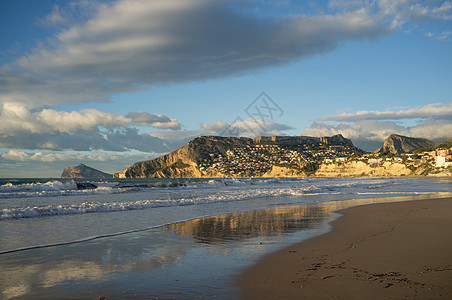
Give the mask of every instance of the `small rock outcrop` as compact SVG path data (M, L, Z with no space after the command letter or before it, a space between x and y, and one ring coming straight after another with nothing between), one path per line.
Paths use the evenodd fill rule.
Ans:
M388 151L394 154L400 154L412 151L423 148L430 148L435 147L437 143L431 141L423 138L417 138L409 137L393 134L392 133L385 141L382 147L378 148L374 153L380 153Z
M66 179L109 179L113 178L113 174L108 174L90 167L83 164L80 164L80 165L72 167L66 167L63 171L61 178Z

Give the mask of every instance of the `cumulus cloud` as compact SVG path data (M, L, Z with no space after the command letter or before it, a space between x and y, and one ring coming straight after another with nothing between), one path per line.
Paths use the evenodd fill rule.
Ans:
M371 151L375 150L391 134L397 134L414 137L419 137L437 141L443 140L452 137L452 103L447 104L429 104L419 108L411 108L397 111L393 110L383 111L361 111L354 113L347 113L320 118L320 122L315 122L301 133L304 135L321 136L341 134L348 138L352 139L356 145L366 150ZM416 125L408 126L400 125L399 120L416 120Z
M40 151L27 151L11 149L0 154L0 165L1 163L0 173L1 177L11 177L11 174L17 174L14 176L27 177L59 177L64 168L70 166L75 166L81 163L89 164L89 166L108 173L112 173L120 171L128 167L135 162L152 159L159 156L163 155L163 153L145 153L136 151L132 152L119 154L114 152L97 151L81 152L62 152Z
M130 119L132 124L140 126L150 126L156 128L177 130L181 127L177 120L164 115L147 113L148 112L132 112L125 115L126 118Z
M8 103L3 105L0 111L0 123L2 123L0 130L0 136L4 137L27 133L32 133L39 134L46 133L53 134L58 133L63 134L74 135L80 132L88 132L93 131L101 127L108 129L126 127L131 125L144 126L165 129L180 129L180 125L176 119L163 115L144 112L132 112L125 115L120 115L104 112L94 109L85 109L81 111L59 111L52 109L44 109L36 111L31 111L21 104L12 104Z
M154 86L203 80L239 75L267 67L281 65L316 55L328 53L350 41L371 40L378 38L410 22L417 23L432 20L452 20L452 1L413 1L401 0L359 1L331 0L329 6L322 14L294 13L271 17L253 14L253 2L242 1L178 0L120 0L113 2L103 3L96 1L71 1L54 7L48 16L39 21L46 26L59 26L56 34L14 62L0 66L0 147L32 149L98 149L124 151L128 149L162 152L175 149L170 139L163 141L158 136L139 132L134 126L141 126L178 131L181 125L171 117L143 112L133 112L121 115L92 110L74 111L70 112L50 109L61 104L88 103L109 100L112 95L145 89ZM281 134L287 126L275 123L259 124L241 120L232 126L243 134ZM226 125L221 123L215 124L203 124L203 130L220 134ZM385 120L386 116L367 111L373 120ZM336 116L339 123L351 118L358 120L360 116ZM180 131L171 134L183 136L187 133ZM447 31L442 36L451 36ZM369 120L362 115L360 120ZM167 137L172 133L161 133Z
M29 153L24 151L12 150L1 153L1 158L14 161L19 161L23 162L28 161L49 162L62 161L76 160L85 161L100 161L102 162L121 159L121 157L117 155L113 155L102 153L103 154L97 153L84 154L80 153L69 153L47 152L39 152Z
M280 124L269 120L262 121L262 120L253 119L249 118L245 120L239 118L233 122L229 124L219 120L215 123L204 123L200 126L208 132L208 134L226 136L242 136L253 137L263 135L267 136L278 135L284 135L283 131L288 130L293 128L284 124Z
M144 112L132 112L125 115L121 115L104 112L94 109L88 109L80 111L59 111L52 109L30 110L21 104L4 104L0 111L0 147L9 148L38 149L51 149L56 150L71 149L83 151L93 149L99 149L117 151L124 151L133 149L148 152L163 152L174 149L170 142L163 142L159 138L140 132L132 126L142 126L163 129L170 129L175 130L180 129L180 125L175 119L163 115Z
M405 119L426 118L439 117L443 118L447 118L452 116L452 103L447 104L435 103L433 104L429 104L422 107L406 109L407 110L391 111L359 111L355 113L343 113L338 115L332 116L328 116L320 118L321 121L336 121L351 122L370 119L375 120L396 120Z

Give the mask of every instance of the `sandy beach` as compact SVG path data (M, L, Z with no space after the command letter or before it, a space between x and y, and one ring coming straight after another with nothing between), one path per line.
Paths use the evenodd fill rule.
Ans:
M242 299L452 299L452 198L367 205L350 208L337 212L344 216L332 222L333 230L328 233L289 247L265 257L254 266L244 272L239 279L238 284L243 290Z

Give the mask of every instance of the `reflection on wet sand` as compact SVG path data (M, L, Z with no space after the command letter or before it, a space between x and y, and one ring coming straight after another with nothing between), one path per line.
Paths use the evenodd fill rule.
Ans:
M451 193L436 193L434 194L426 194L407 197L394 197L359 199L355 199L340 201L334 201L322 203L277 207L259 210L239 212L232 214L212 216L169 225L166 228L178 234L192 237L201 243L205 243L209 244L234 240L236 241L249 238L270 236L310 229L317 228L325 218L329 218L332 212L354 206L376 203L416 200L435 198L443 196L448 197Z
M202 282L206 298L231 289L224 280L225 274L218 274L217 269L226 265L231 269L237 265L237 259L251 264L259 256L287 245L287 240L279 237L292 233L298 232L302 233L325 225L325 219L330 218L332 211L357 205L421 199L438 198L441 194L436 193L409 197L403 197L351 200L270 208L202 218L170 225L157 229L90 241L76 244L28 250L0 255L0 298L5 299L19 298L48 299L66 298L67 294L74 298L92 298L96 296L109 295L113 298L127 298L117 290L138 291L147 297L165 297L176 288L184 295L200 292L199 282ZM275 247L258 249L246 247L246 242L264 238L274 242ZM198 273L196 278L192 278L194 273ZM445 198L451 193L444 193ZM296 238L301 239L297 233Z
M233 214L213 216L170 225L166 227L178 234L191 236L202 243L211 243L224 242L232 240L240 240L248 238L277 235L285 233L289 233L305 229L310 229L316 227L329 214L324 206L299 205L298 206L273 208L262 210L241 212Z
M75 288L81 290L90 286L107 283L118 278L122 274L142 273L168 265L185 256L186 249L180 245L186 244L179 239L172 239L170 244L166 238L167 234L161 237L162 232L158 230L151 231L141 233L77 244L46 248L36 249L0 255L0 299L13 299L19 297L37 299L58 298L56 297L48 297L49 290L56 294L60 293L65 294L64 290L69 288L66 293ZM87 294L79 293L82 298L90 296L88 291Z

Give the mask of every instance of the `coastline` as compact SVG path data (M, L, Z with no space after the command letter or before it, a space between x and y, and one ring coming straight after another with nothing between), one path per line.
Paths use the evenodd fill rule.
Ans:
M449 181L436 181L429 182L410 180L410 186L404 180L397 184L391 181L325 181L306 181L300 188L315 184L318 192L299 198L260 198L234 202L214 203L205 206L189 205L106 213L34 218L23 219L24 226L33 222L43 228L45 224L54 227L68 228L69 224L85 224L90 229L92 224L102 224L110 226L115 222L125 230L123 220L143 220L149 227L149 219L165 225L118 235L110 235L80 242L42 247L0 254L0 299L59 299L63 298L96 299L103 296L107 299L150 299L155 298L172 299L176 298L193 299L239 299L240 291L236 283L239 274L267 255L331 230L331 220L339 218L338 210L358 205L427 199L451 198ZM291 189L294 183L290 181L285 186L282 181L265 186L257 185L256 190L269 192L274 185L277 191ZM180 222L161 221L158 216L167 216L166 211L186 218ZM319 193L324 187L340 189L341 193ZM12 222L17 231L20 220L3 221L4 229ZM203 208L204 217L187 219L191 214L199 215ZM125 194L110 194L109 198L119 197L123 198ZM134 201L139 200L136 193L129 193ZM242 185L246 190L253 189L254 185ZM215 188L215 192L231 190ZM409 197L400 193L413 193ZM140 229L142 223L134 223ZM65 202L73 198L64 197ZM375 198L378 194L386 197ZM55 226L59 222L65 226ZM187 189L180 189L185 194ZM345 193L350 190L354 193Z
M323 235L315 237L266 256L240 275L237 285L242 289L242 299L364 299L399 299L404 298L415 299L446 299L452 297L452 234L450 230L452 222L452 198L437 199L367 205L354 207L339 211L342 217L332 222L333 230Z

